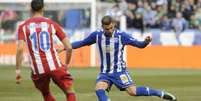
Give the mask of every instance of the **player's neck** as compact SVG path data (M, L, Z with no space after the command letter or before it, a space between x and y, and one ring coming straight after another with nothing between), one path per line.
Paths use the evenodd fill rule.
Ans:
M43 13L41 12L35 12L32 17L35 18L39 17L43 17Z

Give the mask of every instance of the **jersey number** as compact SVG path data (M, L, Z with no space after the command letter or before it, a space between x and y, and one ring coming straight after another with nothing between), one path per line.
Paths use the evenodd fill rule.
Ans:
M51 46L50 43L50 38L49 34L50 36L49 32L45 31L40 32L37 36L37 32L32 33L29 38L30 38L31 42L32 42L32 46L34 51L38 51L39 49L40 48L43 52L44 50L44 52L49 50ZM39 43L38 40L38 36L39 38Z

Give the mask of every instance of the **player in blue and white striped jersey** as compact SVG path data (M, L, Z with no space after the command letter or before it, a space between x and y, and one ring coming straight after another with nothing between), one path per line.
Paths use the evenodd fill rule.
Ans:
M100 65L100 73L97 78L96 83L96 93L98 97L99 101L108 101L109 97L105 94L105 90L110 89L110 88L113 84L118 88L121 90L126 90L130 96L157 96L170 101L176 101L176 98L171 94L163 91L151 89L152 88L141 86L136 86L134 82L132 80L126 68L126 64L124 58L124 49L125 45L129 45L140 48L144 48L145 47L151 42L152 38L148 36L143 40L145 41L139 41L125 33L126 32L122 32L115 28L115 21L109 16L104 16L102 19L102 30L99 30L91 33L88 37L81 41L79 41L72 43L72 48L74 49L89 45L96 43L99 51L101 67Z

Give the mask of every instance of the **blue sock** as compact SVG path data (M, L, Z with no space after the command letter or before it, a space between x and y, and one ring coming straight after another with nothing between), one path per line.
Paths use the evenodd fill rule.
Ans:
M137 87L136 90L136 96L156 96L161 97L162 95L162 91L158 90L151 89L147 87L139 86L141 87Z
M106 94L105 95L105 90L101 89L97 89L99 90L96 90L96 94L98 97L99 101L108 101L108 98Z

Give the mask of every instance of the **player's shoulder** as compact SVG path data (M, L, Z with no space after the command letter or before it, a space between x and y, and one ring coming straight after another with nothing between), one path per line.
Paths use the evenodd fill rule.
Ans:
M47 23L52 25L55 26L60 27L60 25L56 22L51 19L47 18L46 19Z
M121 36L126 34L126 32L124 31L118 30L120 29L115 29L115 34L120 35Z
M101 29L96 29L96 30L91 33L92 34L96 34L94 35L100 34L104 31Z
M18 22L18 28L22 28L26 23L26 21L22 21Z
M56 23L54 21L48 18L44 17L37 17L35 18L31 18L26 21L27 23L34 22L41 22L52 23Z
M26 19L28 20L20 21L16 24L18 24L18 29L22 29L24 27L29 25L30 21L30 19Z
M103 31L103 29L97 29L93 32L98 33L104 32Z
M49 18L44 17L44 20L49 23L56 23L56 22Z

